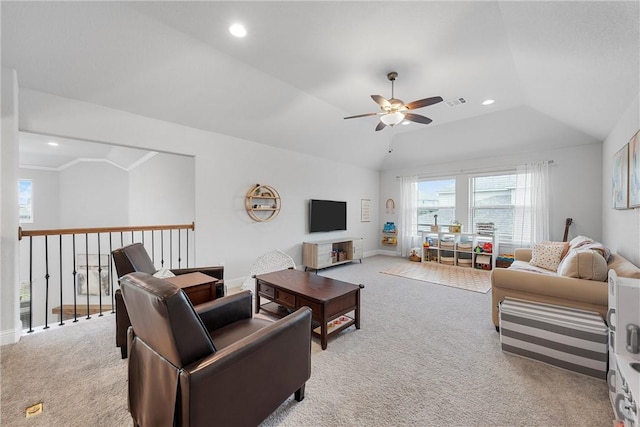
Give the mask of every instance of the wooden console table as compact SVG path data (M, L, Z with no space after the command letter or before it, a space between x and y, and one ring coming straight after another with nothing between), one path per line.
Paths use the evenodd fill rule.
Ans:
M353 238L347 237L328 240L309 242L303 242L303 263L305 270L312 269L317 270L358 260L362 263L363 253L363 238Z
M357 285L293 269L287 269L256 276L255 312L258 313L260 309L277 316L282 317L299 308L306 306L312 308L312 334L320 338L322 349L326 349L328 336L335 334L353 325L360 330L360 290L364 285ZM340 324L329 327L328 323L338 318L344 320L339 320ZM273 302L261 306L260 302L261 297ZM351 317L345 315L353 311L355 316Z

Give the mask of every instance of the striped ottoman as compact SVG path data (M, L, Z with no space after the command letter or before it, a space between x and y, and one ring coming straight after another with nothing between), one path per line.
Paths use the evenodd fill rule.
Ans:
M598 313L583 310L509 298L505 298L500 305L500 334L502 350L511 353L533 359L575 372L602 379L606 379L607 361L607 327Z

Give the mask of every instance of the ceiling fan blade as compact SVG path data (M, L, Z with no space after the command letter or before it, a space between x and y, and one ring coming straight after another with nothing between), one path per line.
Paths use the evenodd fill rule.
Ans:
M438 103L443 101L443 98L439 96L428 98L414 101L407 104L404 106L408 109L415 109L424 107Z
M381 120L376 127L375 130L375 131L379 131L385 128L386 126Z
M346 117L343 118L346 119L350 119L355 118L366 117L376 115L379 113L366 113L364 114L357 115Z
M423 124L428 124L432 122L432 119L429 118L424 116L412 113L405 113L405 120L407 120Z
M385 107L389 108L392 106L391 105L387 99L379 95L371 95L371 98L379 105L384 108Z

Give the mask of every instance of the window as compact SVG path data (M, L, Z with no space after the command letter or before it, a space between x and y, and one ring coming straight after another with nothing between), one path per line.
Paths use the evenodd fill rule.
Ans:
M32 193L32 180L19 180L19 223L33 223L33 216Z
M509 242L513 241L517 174L511 174L471 177L470 182L470 223L472 224L474 232L476 232L476 224L480 222L493 222L501 242Z
M429 225L435 224L435 215L437 215L437 220L438 224L452 224L455 220L455 200L456 196L455 191L456 179L442 179L436 180L422 181L418 182L418 193L417 216L418 231L429 231Z

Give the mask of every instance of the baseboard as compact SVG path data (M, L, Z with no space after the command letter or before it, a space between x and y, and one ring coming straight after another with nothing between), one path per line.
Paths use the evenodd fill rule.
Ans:
M365 257L377 255L392 256L397 257L398 255L395 250L391 250L380 249L376 250L365 253Z
M0 345L12 344L17 343L22 335L22 331L21 327L14 330L5 330L0 332Z

